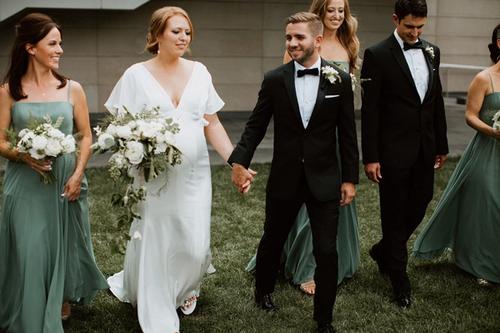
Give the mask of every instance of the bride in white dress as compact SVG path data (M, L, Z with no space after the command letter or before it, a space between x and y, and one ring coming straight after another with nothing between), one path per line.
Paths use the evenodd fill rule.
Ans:
M193 27L187 13L179 7L164 7L153 12L147 38L147 50L156 56L146 62L134 64L127 69L114 88L105 105L111 113L125 105L130 111L140 112L144 107L160 107L160 111L180 124L180 131L176 136L175 143L182 153L182 163L170 169L167 174L147 183L147 197L140 209L141 219L133 222L130 231L131 238L127 246L123 270L108 279L110 289L119 300L136 305L140 326L145 333L179 332L179 319L176 312L177 307L187 314L194 310L199 293L201 280L211 262L210 245L211 182L209 159L206 140L210 143L225 161L234 148L216 114L224 104L214 89L210 74L203 64L181 58L189 46L192 39ZM241 191L249 190L248 183Z

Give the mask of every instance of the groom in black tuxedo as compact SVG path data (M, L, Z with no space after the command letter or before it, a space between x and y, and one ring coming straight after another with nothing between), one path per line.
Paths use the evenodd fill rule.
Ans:
M286 47L293 61L281 66L265 75L256 105L239 142L228 160L233 168L233 182L241 189L251 178L247 170L255 150L265 134L270 119L274 117L274 144L273 159L267 186L266 205L266 217L263 235L257 251L255 298L257 305L266 310L276 310L271 298L277 277L283 246L300 208L305 202L310 219L313 238L313 251L317 265L315 273L316 291L314 302L314 316L320 332L334 332L331 322L336 295L338 270L336 242L339 205L349 204L355 195L355 184L358 180L358 166L359 160L354 117L353 98L350 76L334 66L328 64L320 58L319 53L323 27L320 18L314 14L302 12L288 17L286 28ZM336 156L337 140L336 131L338 135L341 171Z
M407 262L407 241L425 215L425 210L433 195L434 170L443 167L448 150L445 113L439 72L440 52L438 47L419 38L427 19L427 6L425 0L396 0L393 18L396 29L387 39L367 49L364 55L361 77L363 84L362 115L362 149L365 172L369 179L379 184L382 232L383 238L372 247L369 253L378 265L380 272L390 276L396 303L402 308L411 306L411 289L406 270Z

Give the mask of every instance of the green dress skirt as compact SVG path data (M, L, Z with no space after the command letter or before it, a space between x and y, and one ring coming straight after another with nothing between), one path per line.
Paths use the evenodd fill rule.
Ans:
M282 253L283 271L285 277L297 285L313 280L316 264L313 253L312 233L305 204L300 210L297 216L296 221L289 234ZM337 241L338 263L338 279L337 283L339 284L346 278L352 277L358 268L360 256L357 213L355 200L350 205L339 208L339 215ZM256 256L254 256L247 265L246 270L251 271L255 270L256 260ZM333 63L347 72L349 67L347 62L334 62Z
M428 259L439 257L447 248L453 251L455 264L462 269L477 277L493 282L500 283L500 140L490 137L478 132L473 138L461 157L435 210L428 223L418 237L414 246L413 255L419 258ZM500 91L486 96L479 114L481 119L491 126L493 115L500 110Z
M6 168L3 189L3 201L0 225L0 327L11 333L54 333L63 332L61 317L61 308L63 300L87 304L99 289L107 289L107 282L95 263L91 241L87 195L87 180L83 179L80 197L77 201L71 202L61 196L65 183L74 171L76 158L73 153L56 158L53 163L53 173L56 178L52 183L44 184L39 175L25 164L9 161ZM66 134L73 134L73 107L68 101L38 103L15 103L12 109L12 125L16 132L27 127L30 120L49 115L54 123L59 116L64 119L60 130Z

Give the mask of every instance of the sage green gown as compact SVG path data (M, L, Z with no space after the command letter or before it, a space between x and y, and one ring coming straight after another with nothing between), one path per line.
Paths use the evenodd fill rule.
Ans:
M419 258L428 259L439 257L447 248L453 251L455 264L462 269L479 278L483 278L492 282L500 283L500 140L477 132L469 144L456 167L438 204L428 223L418 237L414 245L413 255ZM479 114L480 119L491 126L493 115L500 110L500 92L494 92L486 96Z
M0 327L11 333L62 333L61 308L63 300L87 304L98 290L107 288L107 282L97 267L94 258L91 241L87 195L87 181L83 178L80 198L70 203L62 195L65 183L75 170L75 154L66 154L54 160L52 170L57 180L48 184L43 183L39 175L25 164L9 161L6 168L3 187L3 201L0 225ZM59 102L29 103L15 103L11 110L13 127L16 132L27 127L29 120L49 115L54 123L60 115L64 120L60 130L66 134L73 134L73 107L68 101Z
M294 225L291 230L284 246L282 256L283 268L285 277L297 285L313 280L316 265L313 253L312 234L306 207L303 205L298 214ZM357 213L355 200L350 205L339 208L339 215L337 241L338 263L338 279L337 283L339 284L346 278L352 277L358 268L360 256ZM254 256L247 265L246 270L251 271L255 270L256 260L256 256ZM349 67L348 62L332 62L347 72Z

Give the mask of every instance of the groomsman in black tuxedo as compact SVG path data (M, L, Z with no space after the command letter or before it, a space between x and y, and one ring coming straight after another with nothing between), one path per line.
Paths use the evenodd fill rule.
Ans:
M313 251L317 265L315 273L316 291L314 302L314 318L318 324L318 332L335 332L331 324L337 288L338 264L336 242L339 205L350 204L355 194L355 184L358 180L358 169L359 159L354 118L353 95L350 76L335 66L330 65L320 58L319 53L323 27L321 20L316 14L302 12L288 17L286 28L286 47L293 61L281 66L265 75L256 105L239 142L228 161L233 167L233 181L242 192L251 179L248 168L255 150L265 134L270 119L274 117L274 136L273 159L267 187L264 233L260 242L257 254L255 299L258 306L266 310L275 310L271 295L274 290L283 246L300 208L305 203L310 219L313 238ZM338 135L341 169L339 170L336 153L337 141L336 131Z
M362 149L365 172L368 178L379 185L382 232L382 239L372 247L369 253L378 265L380 272L390 277L396 303L402 308L408 308L411 304L411 288L406 270L408 257L407 250L407 241L425 215L426 208L433 194L434 170L442 167L445 162L448 151L445 114L439 73L440 51L438 47L420 38L424 26L427 20L427 6L425 0L396 0L393 18L396 30L385 40L365 50L361 78L363 88L362 111Z

